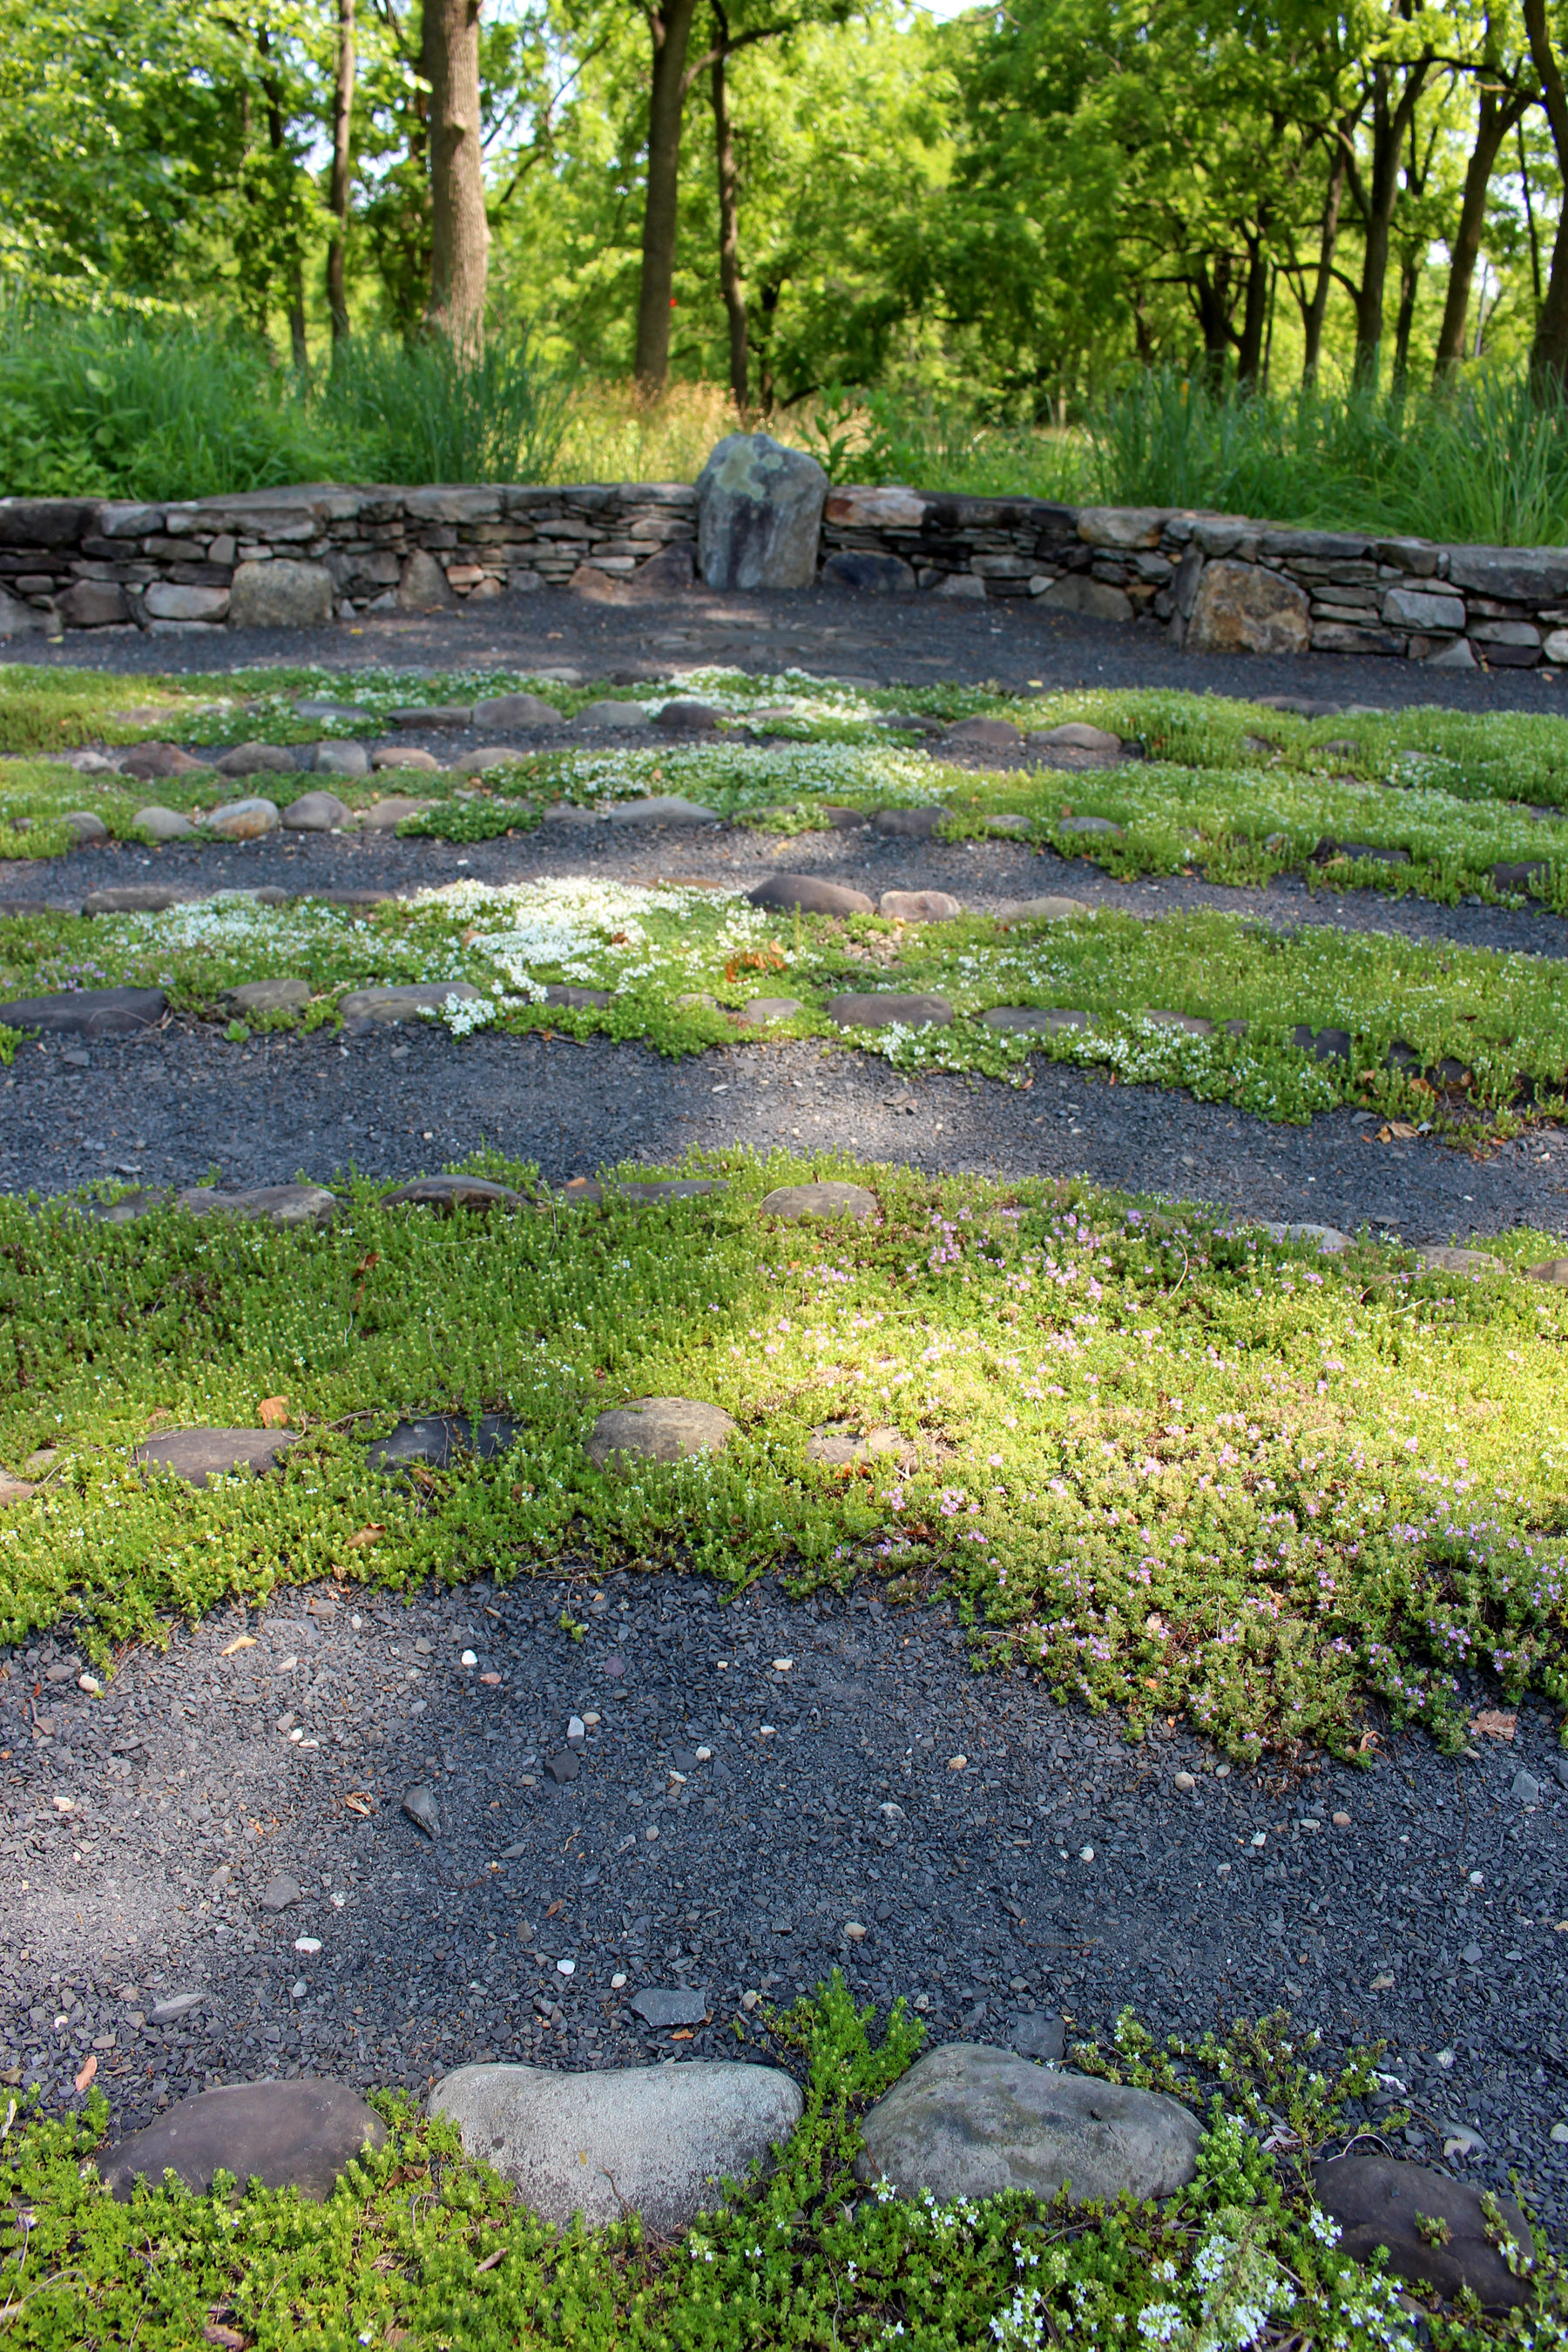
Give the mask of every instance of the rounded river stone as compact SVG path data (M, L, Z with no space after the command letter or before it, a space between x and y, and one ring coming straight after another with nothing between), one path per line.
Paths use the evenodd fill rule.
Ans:
M47 1034L79 1033L89 1036L131 1035L153 1026L162 1019L168 1004L164 991L155 989L112 988L105 990L86 990L0 1003L0 1023L13 1029L36 1030Z
M128 2136L99 2161L100 2177L119 2201L130 2200L138 2174L157 2189L166 2169L174 2171L192 2192L206 2194L218 2169L231 2173L242 2189L253 2177L271 2190L292 2187L317 2202L328 2198L343 2170L365 2150L381 2148L386 2138L386 2126L368 2105L345 2084L303 2079L230 2084L184 2100L145 2129Z
M900 1024L911 1027L949 1025L954 1016L949 1001L937 994L878 992L867 993L846 993L831 999L826 1008L827 1018L841 1027L881 1028Z
M590 2228L619 2221L627 2210L640 2212L646 2233L668 2239L721 2201L721 2180L740 2178L792 2133L803 2112L802 2094L791 2075L773 2066L691 2061L682 2064L563 2073L551 2069L498 2063L465 2065L435 2087L429 2110L456 2123L467 2154L488 2160L542 2218L560 2228L580 2210Z
M225 1192L207 1186L188 1188L177 1194L177 1205L187 1213L200 1216L216 1214L263 1219L281 1227L328 1223L340 1205L337 1196L326 1188L304 1181Z
M1316 2164L1312 2181L1319 2202L1342 2229L1340 2251L1364 2263L1380 2245L1387 2249L1391 2273L1410 2284L1426 2283L1451 2300L1462 2287L1470 2287L1487 2310L1520 2308L1531 2299L1529 2281L1515 2275L1488 2237L1479 2192L1469 2185L1416 2163L1373 2156L1346 2156ZM1499 2195L1498 2205L1504 2223L1521 2254L1533 2258L1531 2236L1512 2197ZM1421 2220L1447 2225L1447 2242L1434 2245L1419 2228Z
M484 1211L499 1206L516 1208L522 1206L522 1195L498 1182L471 1176L437 1175L416 1179L383 1196L382 1208L406 1205L430 1207L447 1214L457 1208Z
M619 1454L673 1464L703 1452L721 1452L738 1426L730 1415L710 1403L681 1398L644 1398L599 1413L584 1448L591 1461L603 1470Z
M161 1433L136 1447L132 1461L140 1465L157 1465L199 1488L205 1488L212 1477L242 1471L261 1474L274 1467L277 1456L295 1442L295 1433L283 1430L198 1427Z
M874 912L874 902L867 893L814 877L777 873L769 876L747 894L750 903L763 908L785 908L837 915Z
M900 2195L914 2200L929 2189L940 2203L1022 2189L1049 2200L1068 2186L1071 2201L1166 2197L1194 2179L1201 2131L1197 2119L1173 2098L1036 2065L1009 2051L958 2042L922 2057L863 2118L864 2149L855 2167L862 2181L889 2180Z
M878 911L883 918L908 923L941 922L956 919L963 910L961 901L938 888L915 891L888 890L880 895Z
M280 822L279 810L271 800L259 796L240 799L215 809L204 822L204 829L210 835L222 839L240 841L259 838L278 829Z
M344 1023L352 1028L398 1023L410 1018L438 1017L451 998L465 1003L489 1003L479 989L462 982L437 982L382 986L349 991L339 1001L338 1010Z
M330 832L343 825L352 812L334 793L321 790L305 793L288 804L282 813L281 822L285 829L310 832Z
M222 1001L226 1011L240 1016L259 1016L277 1012L297 1012L309 1003L311 992L308 983L299 979L278 977L244 983L224 992Z

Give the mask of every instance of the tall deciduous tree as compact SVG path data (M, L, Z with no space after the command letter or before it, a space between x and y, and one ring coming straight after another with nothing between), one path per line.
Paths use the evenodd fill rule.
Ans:
M429 123L431 257L426 324L448 337L458 352L473 357L482 349L489 235L485 204L479 81L479 0L425 0L423 62L430 91Z
M333 152L329 191L329 207L334 225L327 259L327 293L334 346L343 341L350 332L346 287L346 250L349 232L353 97L355 75L355 0L338 0L338 30L333 97Z

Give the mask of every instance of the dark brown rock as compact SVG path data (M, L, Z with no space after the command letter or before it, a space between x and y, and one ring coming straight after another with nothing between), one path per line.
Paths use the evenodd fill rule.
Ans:
M956 744L999 750L1014 750L1021 747L1025 739L1020 730L1010 722L992 718L975 717L955 722L945 730L944 740Z
M120 761L120 772L142 781L177 776L199 770L203 764L178 746L163 741L152 740L134 745Z
M676 732L709 731L719 728L722 715L717 709L696 699L678 698L666 703L654 717L654 725L668 731Z
M125 624L131 618L122 589L118 583L79 579L58 599L58 609L62 623L68 627L87 628Z
M1527 2280L1514 2276L1499 2249L1489 2240L1479 2191L1446 2175L1412 2162L1377 2157L1345 2156L1314 2166L1313 2187L1321 2208L1341 2226L1341 2251L1365 2263L1379 2246L1386 2248L1391 2273L1411 2284L1426 2284L1449 2300L1468 2286L1489 2311L1521 2308L1531 2297ZM1514 2199L1500 2194L1497 2201L1506 2227L1521 2254L1532 2260L1534 2244ZM1437 2235L1446 2228L1447 2242L1434 2244L1419 2229L1424 2218Z
M500 1206L512 1208L522 1206L522 1196L506 1186L487 1180L467 1176L437 1175L417 1179L382 1197L383 1208L403 1205L430 1206L446 1214L458 1208L485 1211Z
M796 908L807 911L837 915L874 912L874 903L867 893L813 877L774 873L747 893L750 903L761 907Z
M457 1413L429 1415L399 1423L387 1436L370 1444L365 1456L368 1467L391 1470L409 1462L446 1468L455 1454L469 1454L479 1460L491 1460L512 1448L521 1433L518 1424L502 1415L484 1414L475 1418Z
M159 1467L197 1487L205 1488L211 1477L246 1470L259 1475L274 1467L277 1456L295 1442L296 1433L284 1430L226 1428L192 1428L162 1433L135 1448L132 1459L136 1465Z
M873 820L874 830L885 835L913 839L931 839L950 821L952 813L944 807L925 806L910 808L884 809L878 812Z
M139 2174L153 2188L161 2188L165 2170L174 2170L191 2192L207 2194L218 2169L232 2174L242 2189L253 2177L268 2189L295 2189L316 2202L328 2199L343 2170L365 2150L382 2147L387 2128L373 2109L345 2084L305 2079L231 2084L185 2099L149 2126L122 2139L100 2164L100 2178L119 2201L130 2201Z
M694 1197L728 1190L725 1181L694 1179L632 1181L606 1185L595 1179L577 1178L568 1181L562 1196L569 1205L595 1205L607 1198L646 1202Z

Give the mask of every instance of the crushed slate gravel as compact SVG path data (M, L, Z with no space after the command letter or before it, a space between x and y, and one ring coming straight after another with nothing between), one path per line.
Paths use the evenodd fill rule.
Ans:
M31 637L0 640L0 661L108 669L130 676L214 672L266 663L344 671L365 665L448 669L494 666L534 674L568 666L608 685L716 663L764 675L795 667L887 686L995 680L1002 688L1163 686L1252 699L1282 693L1332 704L1554 712L1568 707L1563 672L1522 669L1443 671L1408 661L1370 657L1204 656L1172 649L1163 632L1048 613L1026 599L996 599L977 606L922 597L875 599L819 588L796 593L728 596L700 590L667 601L621 608L592 604L554 589L496 600L478 610L439 617L369 616L353 625L285 632L216 630L150 637L132 628L69 632L58 645Z
M257 1615L235 1607L127 1657L101 1697L77 1691L78 1660L46 1640L0 1655L0 1726L10 1764L0 1798L0 2072L66 2105L89 2053L121 2131L212 2082L302 2073L414 2087L483 2054L576 2066L764 2053L743 1994L785 2001L839 1965L858 1999L923 1998L933 2039L1026 2040L1065 2015L1069 2040L1107 2033L1127 2003L1162 2035L1285 2006L1330 2046L1386 2035L1389 2083L1353 2119L1372 2132L1396 2104L1415 2110L1389 2149L1436 2160L1458 2128L1481 2145L1454 2168L1500 2189L1511 2167L1545 2221L1568 2218L1568 2150L1549 2137L1568 2110L1563 2013L1568 1809L1546 1710L1521 1709L1515 1739L1458 1763L1390 1731L1371 1769L1311 1759L1296 1774L1226 1770L1202 1740L1165 1728L1131 1748L1115 1718L1058 1707L1024 1672L975 1677L945 1607L891 1612L867 1596L793 1603L771 1582L731 1603L696 1578L592 1577L569 1559L557 1578L404 1597L354 1590L281 1595ZM677 2043L630 2009L648 1987L703 1994L708 2022ZM401 1809L412 1786L435 1798L441 1833L429 1839ZM563 1785L549 1776L574 1713L586 1727ZM155 2025L153 2009L195 1994L200 2005ZM1534 1776L1533 1807L1513 1791L1521 1766Z

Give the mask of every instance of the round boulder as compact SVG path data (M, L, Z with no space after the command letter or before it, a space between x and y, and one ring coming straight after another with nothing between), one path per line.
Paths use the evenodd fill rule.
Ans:
M761 1213L775 1216L786 1222L831 1219L847 1215L863 1223L877 1216L878 1203L875 1195L865 1187L843 1181L824 1181L789 1185L771 1191L759 1204Z
M306 2079L228 2084L188 2097L142 2130L129 2135L99 2160L100 2178L119 2201L130 2201L138 2177L161 2189L165 2170L174 2170L191 2192L205 2196L218 2169L233 2175L241 2190L253 2177L270 2190L292 2188L316 2202L328 2199L343 2170L364 2152L384 2146L387 2126L373 2109L345 2084Z
M1062 723L1038 734L1033 740L1038 743L1098 752L1115 753L1121 751L1121 740L1113 733L1085 721L1074 720Z
M961 746L999 750L1014 750L1021 747L1025 740L1021 731L1010 722L992 718L975 717L955 722L945 730L944 740Z
M1341 2252L1366 2263L1379 2246L1387 2250L1390 2273L1407 2283L1429 2285L1450 2301L1468 2287L1487 2310L1500 2311L1523 2307L1532 2295L1528 2277L1515 2275L1489 2235L1479 2192L1469 2185L1416 2163L1378 2157L1346 2155L1314 2166L1313 2187L1321 2208L1341 2226ZM1513 2198L1500 2194L1497 2204L1506 2229L1526 2263L1533 2261L1533 2241Z
M323 741L315 747L311 765L315 773L348 780L362 778L371 771L369 755L362 742L352 741Z
M865 892L815 877L774 872L746 894L750 903L759 907L791 908L836 915L874 912L873 901Z
M602 1470L611 1467L618 1455L668 1463L678 1462L705 1452L722 1452L738 1426L730 1415L710 1403L681 1398L643 1398L599 1414L584 1447L590 1460Z
M742 1023L750 1026L764 1026L775 1022L792 1018L803 1010L801 1001L789 997L752 999L741 1009L738 1016Z
M289 774L295 772L296 763L292 753L286 748L257 740L242 744L220 756L214 763L217 773L233 778L264 773Z
M260 796L243 799L220 806L203 821L205 829L215 837L237 842L259 838L279 828L280 821L279 810L271 800Z
M888 890L880 895L878 911L883 918L905 923L940 922L953 919L963 912L962 903L948 893L934 889L914 891Z
M874 829L881 834L902 838L931 839L951 820L952 812L944 807L929 806L883 809L877 813L873 820Z
M1448 1273L1476 1276L1504 1271L1504 1262L1493 1254L1463 1248L1440 1245L1426 1245L1417 1251L1419 1264L1426 1269Z
M137 812L132 821L135 828L154 841L160 843L194 835L196 829L189 816L153 803Z
M307 832L326 833L341 827L350 816L350 810L335 793L322 790L302 793L282 810L281 822L286 829Z
M620 2221L628 2210L638 2212L653 2239L671 2239L719 2202L722 2179L742 2178L789 2137L804 2112L802 2094L791 2075L773 2066L701 2061L673 2066L632 2067L574 2073L521 2064L478 2063L460 2068L436 2085L429 2110L457 2125L466 2152L492 2165L546 2221L563 2229L579 2211L591 2229Z
M1038 2066L1008 2051L958 2042L923 2056L865 2116L857 2174L863 2181L889 2180L900 2196L913 2200L929 2190L940 2204L1020 2189L1049 2201L1066 2186L1072 2202L1115 2199L1124 2192L1137 2200L1167 2197L1194 2179L1201 2131L1196 2117L1172 2097Z

